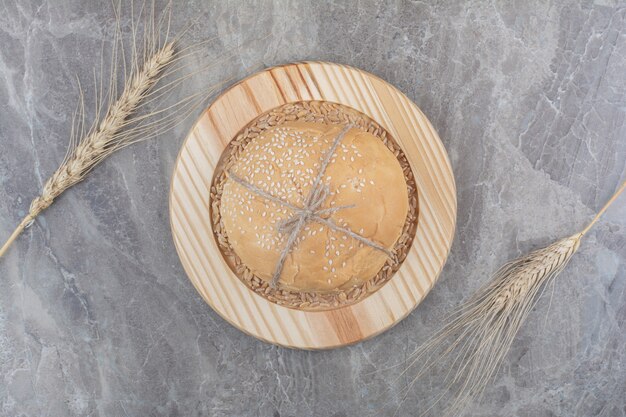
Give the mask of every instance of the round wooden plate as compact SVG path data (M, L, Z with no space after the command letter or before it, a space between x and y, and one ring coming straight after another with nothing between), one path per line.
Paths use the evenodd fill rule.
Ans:
M175 245L184 268L192 283L208 304L227 321L248 334L268 342L292 348L323 349L348 345L377 335L400 321L412 311L430 290L438 277L450 250L456 222L456 195L453 174L446 152L435 130L419 108L397 89L379 78L355 68L329 63L307 62L276 67L255 74L233 86L219 97L201 116L184 142L175 166L170 191L170 218ZM419 203L418 227L410 252L398 271L382 288L360 302L327 311L303 311L279 306L254 293L233 273L224 260L213 235L210 216L210 186L215 168L225 147L241 129L262 113L287 103L308 100L322 100L343 104L364 113L385 128L397 141L407 156L416 180Z

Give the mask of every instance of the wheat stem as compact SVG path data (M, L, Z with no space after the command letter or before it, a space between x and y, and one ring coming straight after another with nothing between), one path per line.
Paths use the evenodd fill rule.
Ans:
M0 249L0 259L11 245L26 227L34 220L32 216L29 213L19 224L13 232L8 239Z
M624 182L613 195L598 212L592 220L581 232L581 237L585 235L593 226L599 219L609 207L619 196L623 192L626 187L626 180Z

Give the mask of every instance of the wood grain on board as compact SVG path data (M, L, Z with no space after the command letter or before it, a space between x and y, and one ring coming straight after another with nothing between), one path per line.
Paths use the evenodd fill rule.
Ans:
M453 175L446 152L435 130L419 108L393 86L372 75L350 67L328 63L308 62L275 67L256 74L236 84L218 98L201 116L185 141L178 157L171 183L170 198L171 225L176 248L189 279L208 304L227 321L248 334L271 343L294 348L317 349L337 347L357 342L376 335L396 324L415 308L434 285L446 260L453 238L456 219L456 195ZM287 103L307 100L324 100L349 106L367 115L386 129L401 146L411 165L418 189L419 215L416 235L408 256L397 273L381 289L358 303L329 311L307 312L279 306L254 293L236 277L223 259L213 235L209 210L210 186L215 168L226 145L247 124L264 112Z

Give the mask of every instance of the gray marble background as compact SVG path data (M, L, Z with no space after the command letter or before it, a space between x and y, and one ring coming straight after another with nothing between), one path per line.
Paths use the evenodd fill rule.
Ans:
M186 85L189 92L230 77L240 78L260 68L298 60L327 60L353 65L373 73L397 86L418 104L434 123L450 155L458 188L458 227L451 254L437 286L415 312L393 329L372 340L347 348L322 352L294 351L264 344L231 327L206 306L187 279L174 250L169 228L167 192L175 158L192 119L160 139L130 147L111 158L40 217L0 262L0 416L335 416L392 415L400 401L385 390L398 391L409 382L387 367L398 363L437 328L437 320L487 280L488 274L506 260L579 230L626 177L626 4L612 1L391 1L381 2L239 1L177 2L172 27L177 31L196 16L202 16L185 42L217 37L206 49L209 57L233 50L236 56ZM535 308L482 402L469 406L467 416L626 416L626 198L622 198L595 228L551 291ZM52 0L0 0L0 240L7 237L64 155L77 94L76 73L86 83L99 56L102 39L110 39L115 17L108 1ZM442 375L435 373L415 388L399 410L399 416L417 415L433 392L430 383ZM122 24L129 24L127 7Z

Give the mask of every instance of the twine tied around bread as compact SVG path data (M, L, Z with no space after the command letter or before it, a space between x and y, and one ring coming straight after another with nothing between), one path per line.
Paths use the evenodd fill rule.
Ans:
M304 200L304 205L299 207L279 197L273 195L246 181L231 171L226 172L229 178L250 191L266 199L287 207L293 211L292 216L281 221L278 225L278 232L288 234L287 241L279 257L270 285L273 289L277 286L287 257L295 245L297 237L304 226L310 222L318 222L333 230L341 232L365 245L385 253L389 257L393 258L393 253L384 247L354 232L348 228L337 225L329 216L340 210L354 207L354 205L346 205L328 208L321 208L326 199L331 194L328 185L322 183L323 176L330 162L340 143L353 125L348 124L337 136L323 159L319 170L313 182L309 193Z

